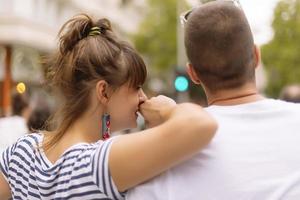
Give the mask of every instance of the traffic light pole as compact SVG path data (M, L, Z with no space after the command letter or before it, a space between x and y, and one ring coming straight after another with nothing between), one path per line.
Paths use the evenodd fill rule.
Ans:
M10 114L11 96L11 86L12 82L11 67L12 54L12 50L10 46L5 46L5 69L4 74L3 89L2 94L3 92L3 106L2 104L3 112L4 116L9 116Z
M183 31L183 27L181 26L180 19L180 15L183 11L183 1L181 0L177 0L177 62L176 71L185 70L185 68L187 60L185 54L184 44L183 39L184 38ZM177 103L180 103L189 101L189 95L188 90L184 91L176 91L176 89L175 88L176 94L176 99ZM177 73L176 75L175 73L175 77L174 81L175 81Z

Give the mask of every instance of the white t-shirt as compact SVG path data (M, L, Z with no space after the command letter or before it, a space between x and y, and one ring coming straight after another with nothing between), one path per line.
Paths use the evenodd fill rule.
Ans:
M19 138L23 136L29 132L27 127L26 122L24 118L19 116L12 116L10 117L0 118L0 153L1 153L9 146L16 142Z
M191 159L178 166L171 169L156 178L141 185L128 192L126 199L131 200L141 199L146 200L190 200L194 199L205 200L277 200L281 199L296 200L300 200L300 104L289 103L277 100L267 99L246 104L231 106L210 106L206 110L216 118L219 124L219 128L211 143L203 150Z

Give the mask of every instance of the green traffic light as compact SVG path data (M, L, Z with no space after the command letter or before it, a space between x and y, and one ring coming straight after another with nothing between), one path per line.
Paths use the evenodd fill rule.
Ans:
M182 76L177 76L174 83L175 87L176 90L182 92L186 91L187 90L189 85L188 80L186 77Z

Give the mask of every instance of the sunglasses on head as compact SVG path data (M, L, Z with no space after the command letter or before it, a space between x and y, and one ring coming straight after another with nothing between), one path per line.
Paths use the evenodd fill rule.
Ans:
M201 6L201 5L198 6L193 8L185 12L180 15L180 21L182 26L184 26L185 23L186 25L189 16L193 11L195 9ZM241 9L242 9L242 7L239 1L240 0L214 0L217 1L230 2L234 4L237 7Z

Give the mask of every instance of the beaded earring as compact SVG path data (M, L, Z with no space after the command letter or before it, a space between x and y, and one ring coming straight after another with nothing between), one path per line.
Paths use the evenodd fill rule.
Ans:
M101 136L102 134L102 139L105 140L109 138L110 138L110 115L108 114L103 114L102 117L102 129Z

